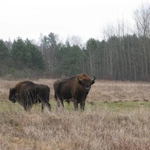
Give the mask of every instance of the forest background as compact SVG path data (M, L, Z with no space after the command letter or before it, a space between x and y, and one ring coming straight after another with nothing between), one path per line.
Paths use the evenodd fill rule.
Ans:
M130 23L126 22L122 19L121 21L117 21L115 25L108 25L104 30L103 34L104 38L101 41L97 39L90 38L85 44L81 43L80 37L73 36L69 39L67 39L64 43L59 39L59 35L52 32L45 36L41 36L38 43L33 40L28 39L24 40L20 37L14 40L13 42L0 40L0 77L8 79L25 78L55 78L65 76L71 76L80 73L85 72L91 76L95 75L97 79L116 80L144 81L150 81L150 5L143 5L136 10L135 10L133 18L134 22L134 26L130 27Z

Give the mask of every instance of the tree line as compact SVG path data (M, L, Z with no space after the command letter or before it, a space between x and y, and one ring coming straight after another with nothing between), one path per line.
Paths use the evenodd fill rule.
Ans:
M146 81L150 80L150 7L141 6L140 8L135 11L134 15L135 27L135 31L129 34L127 30L128 29L124 22L118 24L117 28L107 27L107 33L105 32L105 38L101 41L96 39L90 38L83 47L80 45L77 39L72 42L67 40L65 44L59 40L59 36L51 32L48 36L41 37L41 43L38 45L27 39L25 41L19 38L13 42L0 40L0 77L18 77L49 77L54 78L64 76L71 76L80 73L85 72L91 76L95 75L98 79L117 80Z

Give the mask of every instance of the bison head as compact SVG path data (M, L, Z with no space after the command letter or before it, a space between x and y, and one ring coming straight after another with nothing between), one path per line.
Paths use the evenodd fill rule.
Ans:
M9 96L9 100L13 102L14 104L16 101L17 93L16 89L12 88L13 89L10 88Z
M84 89L87 95L89 93L91 86L91 85L95 83L95 81L96 77L94 76L92 77L95 77L91 80L90 78L85 78L81 79L83 78L80 79L79 75L78 78L78 84L79 82L80 86L81 84Z

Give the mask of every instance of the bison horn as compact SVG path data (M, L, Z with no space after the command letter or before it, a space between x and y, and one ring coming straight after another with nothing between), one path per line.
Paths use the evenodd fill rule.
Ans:
M96 78L93 74L93 80L94 82Z
M93 75L93 80L92 78L91 84L94 84L95 82L96 77Z
M81 80L79 76L76 78L78 79L78 83L82 85L82 78Z
M81 80L79 76L78 75L78 80L81 81L82 81L82 78Z

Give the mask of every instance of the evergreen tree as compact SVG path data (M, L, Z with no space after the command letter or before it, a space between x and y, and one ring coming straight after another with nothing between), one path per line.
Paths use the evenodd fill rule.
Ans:
M11 52L11 56L13 63L13 68L17 70L24 71L26 76L27 76L30 74L28 73L30 70L31 74L35 71L38 72L44 71L45 67L45 65L42 53L40 52L36 46L31 43L27 38L26 42L19 38L19 39L16 40L18 41L14 41Z
M10 65L10 57L8 49L5 45L4 41L2 40L0 40L0 69L1 67L0 72L0 76L2 76L8 73Z
M17 68L15 69L20 70L24 68L25 67L28 60L28 58L26 54L26 46L24 42L21 38L18 38L16 42L16 40L14 41L12 46L11 55L13 63L14 68Z
M59 61L57 69L58 74L64 75L65 76L69 76L77 74L82 72L82 57L83 53L80 48L80 47L75 45L71 46L70 46L69 42L67 42L65 47L64 45L59 51L58 55L56 56Z
M8 60L9 54L9 53L8 49L5 45L4 41L2 40L0 40L0 63L3 63L7 58Z
M36 46L32 44L29 40L27 40L25 41L26 45L26 52L27 60L26 58L27 62L27 66L32 69L35 70L44 70L45 68L45 64L44 59L42 53L38 50Z

